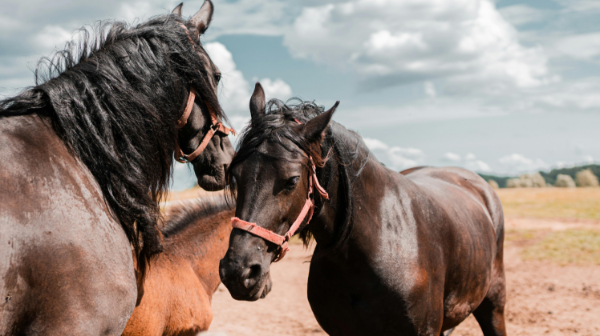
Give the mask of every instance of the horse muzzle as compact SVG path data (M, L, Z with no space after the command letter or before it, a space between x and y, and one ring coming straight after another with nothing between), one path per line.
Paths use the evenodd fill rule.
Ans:
M228 257L229 253L220 261L219 273L222 283L226 286L233 298L237 300L250 301L255 301L266 296L270 292L272 284L269 273L269 264L265 267L259 262L241 262L235 261Z

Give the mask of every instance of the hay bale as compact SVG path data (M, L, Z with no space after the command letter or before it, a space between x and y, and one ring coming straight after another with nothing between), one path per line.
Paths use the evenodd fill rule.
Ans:
M542 188L546 187L546 182L542 175L538 172L537 173L529 175L532 182L533 187L536 188Z
M544 179L539 172L532 174L524 174L517 178L507 180L507 188L542 188L547 186Z
M495 180L490 179L486 182L488 182L490 186L494 189L499 189L499 185L498 184Z
M521 187L520 180L519 178L512 178L507 180L506 185L507 188L519 188Z
M557 177L555 185L556 187L567 188L575 188L576 186L575 182L570 175L559 174Z
M588 168L580 171L576 173L576 179L575 179L577 187L598 187L599 185L598 177L596 177L592 171Z

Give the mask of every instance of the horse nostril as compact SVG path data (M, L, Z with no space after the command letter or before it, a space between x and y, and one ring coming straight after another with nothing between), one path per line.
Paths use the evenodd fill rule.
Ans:
M244 287L249 288L253 287L257 283L261 276L262 270L262 268L260 264L256 264L251 266L244 272L244 273L248 274L244 277L243 276L243 281Z
M249 278L253 279L256 278L260 277L262 269L262 268L260 264L257 264L250 267L251 272L250 270Z

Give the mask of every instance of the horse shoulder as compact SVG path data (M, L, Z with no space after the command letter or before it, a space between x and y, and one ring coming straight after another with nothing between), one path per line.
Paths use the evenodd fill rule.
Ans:
M1 308L11 313L4 315L0 325L0 334L4 333L3 328L34 329L38 326L44 326L48 332L61 330L67 333L76 332L63 321L79 321L83 329L98 328L120 332L134 308L136 295L136 286L130 245L120 225L112 219L103 201L100 189L89 172L70 152L53 130L49 123L36 115L0 118L0 185L0 236L10 244L0 244L0 254L7 256L0 264L0 273L4 279L0 284L0 292L12 298Z
M159 257L157 262L151 266L149 277L145 284L145 293L152 293L147 299L145 294L140 304L134 312L134 317L139 308L146 306L143 319L150 322L164 332L160 335L178 335L203 331L208 329L213 317L211 306L211 299L212 293L207 293L203 282L194 271L191 261L174 253L172 254L167 251ZM160 323L164 325L159 327Z

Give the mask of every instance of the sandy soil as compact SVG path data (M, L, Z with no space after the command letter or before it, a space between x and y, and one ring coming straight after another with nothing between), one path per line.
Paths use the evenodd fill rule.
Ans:
M518 252L528 244L521 241L507 241L505 247L505 262L507 281L508 302L506 308L507 327L509 335L600 335L600 266L559 266L548 262L522 261ZM267 298L254 302L239 302L232 299L225 287L221 286L215 294L213 300L214 317L209 334L217 336L248 335L325 335L313 316L306 298L306 286L311 252L305 250L299 245L294 245L284 260L272 267L271 272L274 288ZM592 227L600 229L600 222L588 221L546 220L519 218L508 218L506 224L508 230L517 229L562 230L566 228L582 227L587 228ZM471 316L457 327L452 336L461 336L482 335L475 319Z

